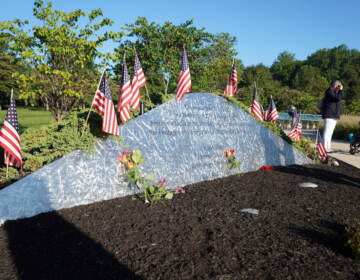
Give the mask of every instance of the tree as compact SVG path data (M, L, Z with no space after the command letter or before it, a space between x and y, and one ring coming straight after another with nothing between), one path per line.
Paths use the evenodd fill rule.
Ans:
M321 49L317 51L308 57L304 64L307 64L316 67L320 70L329 81L334 80L341 79L343 70L345 66L351 62L352 51L349 50L346 45L341 45L331 49Z
M291 86L292 80L297 70L301 65L300 61L295 60L295 55L285 51L285 52L280 53L277 58L272 65L270 69L273 75L274 79L281 81L283 85L287 86Z
M104 56L97 50L106 40L119 38L121 34L112 32L101 32L101 28L112 25L112 21L107 18L102 18L103 14L99 8L87 14L81 10L75 10L69 13L53 10L51 1L46 4L41 0L36 0L34 4L34 16L43 23L34 26L29 30L25 30L26 22L16 20L0 23L0 29L1 33L0 40L8 44L14 54L31 65L32 71L26 74L19 72L15 73L21 93L20 97L25 99L34 98L39 98L46 107L47 105L57 121L61 120L69 114L73 108L77 106L87 92L94 92L96 85L96 61Z
M193 91L216 91L225 86L230 71L233 58L236 54L234 47L237 38L231 36L227 33L212 34L207 32L202 28L197 28L193 26L193 20L189 20L182 24L176 25L170 22L166 22L162 25L154 22L148 22L146 18L140 17L132 24L128 24L123 28L128 38L129 39L123 40L116 51L116 60L121 62L125 53L127 59L130 73L133 73L133 66L134 48L139 55L147 79L150 92L166 95L175 91L180 70L180 54L183 47L187 50L191 73ZM115 68L115 73L120 74L122 63L118 63ZM241 75L242 62L238 60L237 65L239 74Z
M321 75L321 73L319 69L313 66L308 65L304 65L300 67L300 68L297 72L294 78L293 83L293 87L299 90L301 90L307 92L313 96L321 96L326 88L328 87L329 83L329 82L325 77Z
M20 71L22 68L18 60L12 55L7 52L7 48L4 44L0 44L0 105L9 105L9 98L11 89L17 89L16 81L11 77L15 72Z

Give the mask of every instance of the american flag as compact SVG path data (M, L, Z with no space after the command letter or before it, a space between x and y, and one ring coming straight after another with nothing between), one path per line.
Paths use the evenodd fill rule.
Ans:
M263 120L263 111L261 106L258 100L257 90L256 86L254 86L253 99L252 105L251 107L251 111L254 116L260 120Z
M318 132L317 131L316 147L316 151L318 155L320 160L325 162L328 157L328 155L324 146L324 142L322 138Z
M146 80L138 57L136 53L135 54L134 74L134 76L132 82L132 91L130 103L131 108L135 109L136 111L139 107L140 103L140 88L141 88L146 85Z
M302 134L302 126L301 121L299 116L297 116L294 124L291 130L288 135L289 138L293 141L299 141Z
M102 131L111 134L115 135L119 135L119 129L115 111L114 106L112 99L110 89L107 80L105 72L104 72L101 78L99 86L96 92L92 103L92 107L96 109L99 114L103 116L102 127Z
M0 146L4 148L4 161L7 166L13 166L19 168L21 168L23 164L21 151L20 144L19 129L15 101L11 94L10 102L10 106L8 110L2 127L0 131Z
M264 116L264 120L270 122L274 122L279 119L279 116L274 102L272 98L270 98L270 101L268 109L265 113Z
M226 87L224 91L224 95L230 96L234 97L236 93L238 80L237 79L237 73L235 65L235 62L233 62L232 70L230 74L229 79L228 79Z
M121 83L120 85L121 87L119 95L118 108L118 110L120 114L120 118L123 123L124 123L130 119L130 103L132 95L132 90L128 73L128 69L127 69L125 57L124 58L122 73Z
M182 54L181 69L178 80L178 84L176 92L176 99L180 100L184 97L187 92L190 92L191 88L191 81L190 72L187 55L184 47Z

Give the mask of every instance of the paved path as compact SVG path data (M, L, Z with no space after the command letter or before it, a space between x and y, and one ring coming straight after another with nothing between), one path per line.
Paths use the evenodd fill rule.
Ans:
M349 154L350 146L349 142L341 140L336 140L332 139L332 145L331 145L333 152L328 155L332 157L341 160L358 168L360 168L360 153L357 153L354 155ZM316 135L316 130L303 130L303 136L308 137L315 139ZM285 132L287 135L289 132L287 129Z
M340 140L333 140L332 143L332 148L333 152L328 155L337 159L341 160L358 168L360 168L360 153L355 153L357 154L351 155L349 152L350 147L349 142Z

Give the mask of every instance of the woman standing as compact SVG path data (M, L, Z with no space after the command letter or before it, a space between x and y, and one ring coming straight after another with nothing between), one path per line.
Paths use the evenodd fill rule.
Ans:
M322 117L324 120L324 127L323 136L325 149L329 152L331 151L331 141L334 129L337 121L340 117L341 106L341 102L343 94L343 86L340 81L336 80L331 83L329 88L325 91L325 95L322 106Z

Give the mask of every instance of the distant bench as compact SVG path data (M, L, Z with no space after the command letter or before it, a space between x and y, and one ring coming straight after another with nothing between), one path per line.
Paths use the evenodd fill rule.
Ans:
M301 121L303 126L303 129L307 129L316 130L320 127L320 122L322 122L322 117L321 115L307 114L300 114ZM287 114L289 113L279 113L279 124L282 129L291 129L291 124L292 118Z

